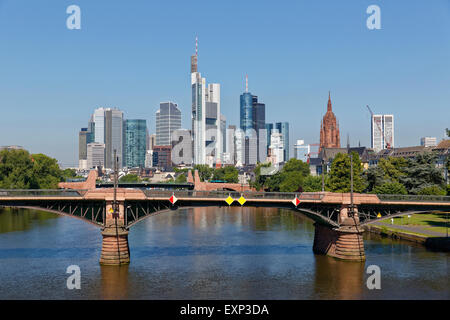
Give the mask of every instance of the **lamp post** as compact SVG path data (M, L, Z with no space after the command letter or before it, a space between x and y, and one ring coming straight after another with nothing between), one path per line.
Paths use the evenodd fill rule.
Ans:
M354 215L354 210L353 191L353 156L350 152L350 203L351 201L348 214L349 217L353 217Z
M322 192L326 191L323 189L325 189L324 180L324 179L325 163L323 157L322 160Z
M112 215L115 220L119 217L119 215L117 203L117 197L118 177L118 170L117 165L118 167L118 159L116 153L116 149L114 149L114 175L113 173L114 179L114 188L113 209L113 213Z

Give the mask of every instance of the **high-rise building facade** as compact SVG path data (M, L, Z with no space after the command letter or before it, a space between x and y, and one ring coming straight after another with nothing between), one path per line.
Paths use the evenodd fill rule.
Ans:
M327 111L323 118L321 122L320 135L320 148L319 152L322 148L340 148L340 137L339 126L336 117L332 110L332 106L330 92L327 107Z
M176 103L170 102L160 102L160 109L156 113L156 145L170 145L172 142L172 135L173 131L181 128L181 112Z
M394 146L394 115L372 115L371 120L371 149L372 147L376 153L384 149L393 148Z
M169 146L154 146L153 151L153 167L157 167L166 170L172 168L171 153L172 148L171 145L167 145Z
M420 144L421 146L430 147L437 146L437 138L435 137L422 137L420 140Z
M113 168L113 153L115 149L119 160L118 164L119 168L123 166L123 112L117 109L107 108L97 108L92 116L89 124L93 129L94 133L93 142L105 144L105 168Z
M284 147L283 134L278 132L278 129L274 129L271 134L271 141L270 145L269 150L271 161L274 166L277 166L284 161L285 161L284 156Z
M253 122L253 127L256 132L257 138L257 162L264 162L267 157L267 136L265 130L266 130L265 115L265 104L258 102L258 97L253 95L252 101L252 105L253 111L252 109L253 116L252 114Z
M173 132L171 155L171 160L174 165L180 165L182 164L190 166L192 165L192 145L191 134L190 130L184 129L178 129Z
M129 168L134 167L145 167L146 147L146 130L147 132L146 120L140 119L127 119L124 126L125 128L125 153L124 151L125 166Z
M87 168L90 169L97 167L104 167L105 157L105 145L102 143L94 143L96 142L87 144Z
M305 145L304 140L297 140L296 144L294 146L294 152L295 158L304 162L307 163L309 159L309 157L311 150L310 145Z
M287 122L276 122L275 127L282 136L283 146L283 161L288 161L290 158L289 150L290 146L289 139L289 123Z
M191 76L192 106L191 117L192 121L193 159L194 164L205 164L208 156L208 162L216 162L221 159L222 147L222 140L220 132L220 117L221 113L220 104L220 85L215 83L210 84L206 87L206 81L198 71L198 60L197 39L196 42L196 51L195 55L191 56Z
M274 128L273 123L266 123L265 125L266 133L267 139L266 137L267 145L267 151L269 151L269 147L271 142L271 135Z

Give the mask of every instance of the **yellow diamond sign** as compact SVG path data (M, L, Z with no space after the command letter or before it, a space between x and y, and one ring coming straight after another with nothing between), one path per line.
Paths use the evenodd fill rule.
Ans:
M229 205L231 205L234 201L234 199L230 196L228 196L225 200L225 202Z
M377 218L380 218L381 216L381 214L379 212L377 215Z
M242 206L246 201L246 200L242 195L238 200L238 201Z
M113 213L114 212L113 208L110 208L109 211L109 213Z

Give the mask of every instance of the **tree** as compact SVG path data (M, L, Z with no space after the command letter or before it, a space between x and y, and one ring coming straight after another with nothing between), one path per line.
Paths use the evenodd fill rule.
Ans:
M306 163L300 160L293 158L292 158L286 162L282 169L282 173L286 173L286 174L294 172L298 172L304 177L308 176L310 173L309 165Z
M29 153L24 150L5 150L0 151L0 188L7 189L21 189L38 188L38 185L33 175L33 163Z
M47 156L43 154L33 154L31 156L33 164L33 176L37 183L39 189L53 189L58 187L59 182L63 181L62 171L59 166L56 159Z
M64 170L63 169L61 173L62 175L63 181L67 181L67 179L75 178L77 176L76 174L76 170L74 169L68 168Z
M30 155L28 151L24 150L2 150L0 153L0 188L11 189L53 189L58 187L58 183L63 180L62 172L58 165L57 160L49 157L43 154L36 154Z
M328 181L327 182L327 186L331 192L350 192L351 188L350 178L350 156L347 154L338 153L334 159L332 163ZM365 185L361 176L363 170L359 156L357 152L352 152L353 158L353 188L354 192L360 193L365 189Z
M367 186L367 191L370 192L375 188L380 186L390 181L386 181L385 177L385 173L383 169L381 167L377 166L372 166L367 169L363 174L363 178L365 179Z
M270 168L272 164L268 163L258 163L255 168L254 171L254 179L249 183L251 187L252 187L259 191L263 190L265 186L268 176L266 175L261 175L261 168Z
M131 183L140 182L140 179L138 175L134 174L128 174L124 176L122 176L119 180L119 182L124 183Z
M284 173L284 176L282 173L282 181L280 185L279 186L279 191L284 192L294 192L298 191L301 192L303 191L302 184L303 186L304 175L299 171L293 171L295 172L291 172L288 174Z
M381 158L378 162L378 166L383 170L384 174L384 179L387 181L398 182L401 177L405 175L405 170L408 166L408 162L406 159L399 157L393 158L395 157L390 157L386 159Z
M383 184L376 187L372 190L372 193L379 194L407 194L407 191L404 185L398 182L387 182Z
M436 195L445 196L447 191L435 185L432 186L430 186L422 188L416 193L419 195Z
M318 192L322 191L322 177L320 176L315 176L309 175L303 179L303 182L302 187L304 192ZM326 181L327 177L327 176L323 177Z
M175 180L176 183L186 183L187 181L186 175L184 173L179 175L178 175Z
M208 165L195 165L194 168L194 170L198 170L199 176L201 181L209 181L213 173L214 169L209 167ZM193 173L194 175L194 172Z
M409 160L408 167L404 169L406 174L407 175L400 177L400 182L405 186L409 193L413 194L417 194L421 189L434 186L439 187L439 188L444 185L444 181L441 168L436 168L436 161L437 155L431 152L427 152L422 154L418 154L413 160Z

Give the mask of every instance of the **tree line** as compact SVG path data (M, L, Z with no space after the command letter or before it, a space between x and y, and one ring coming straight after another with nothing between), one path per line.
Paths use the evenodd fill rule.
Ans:
M0 151L0 189L54 189L58 188L58 183L76 177L75 170L71 169L61 170L56 159L47 156L43 154L31 154L25 150L11 150L5 149Z

